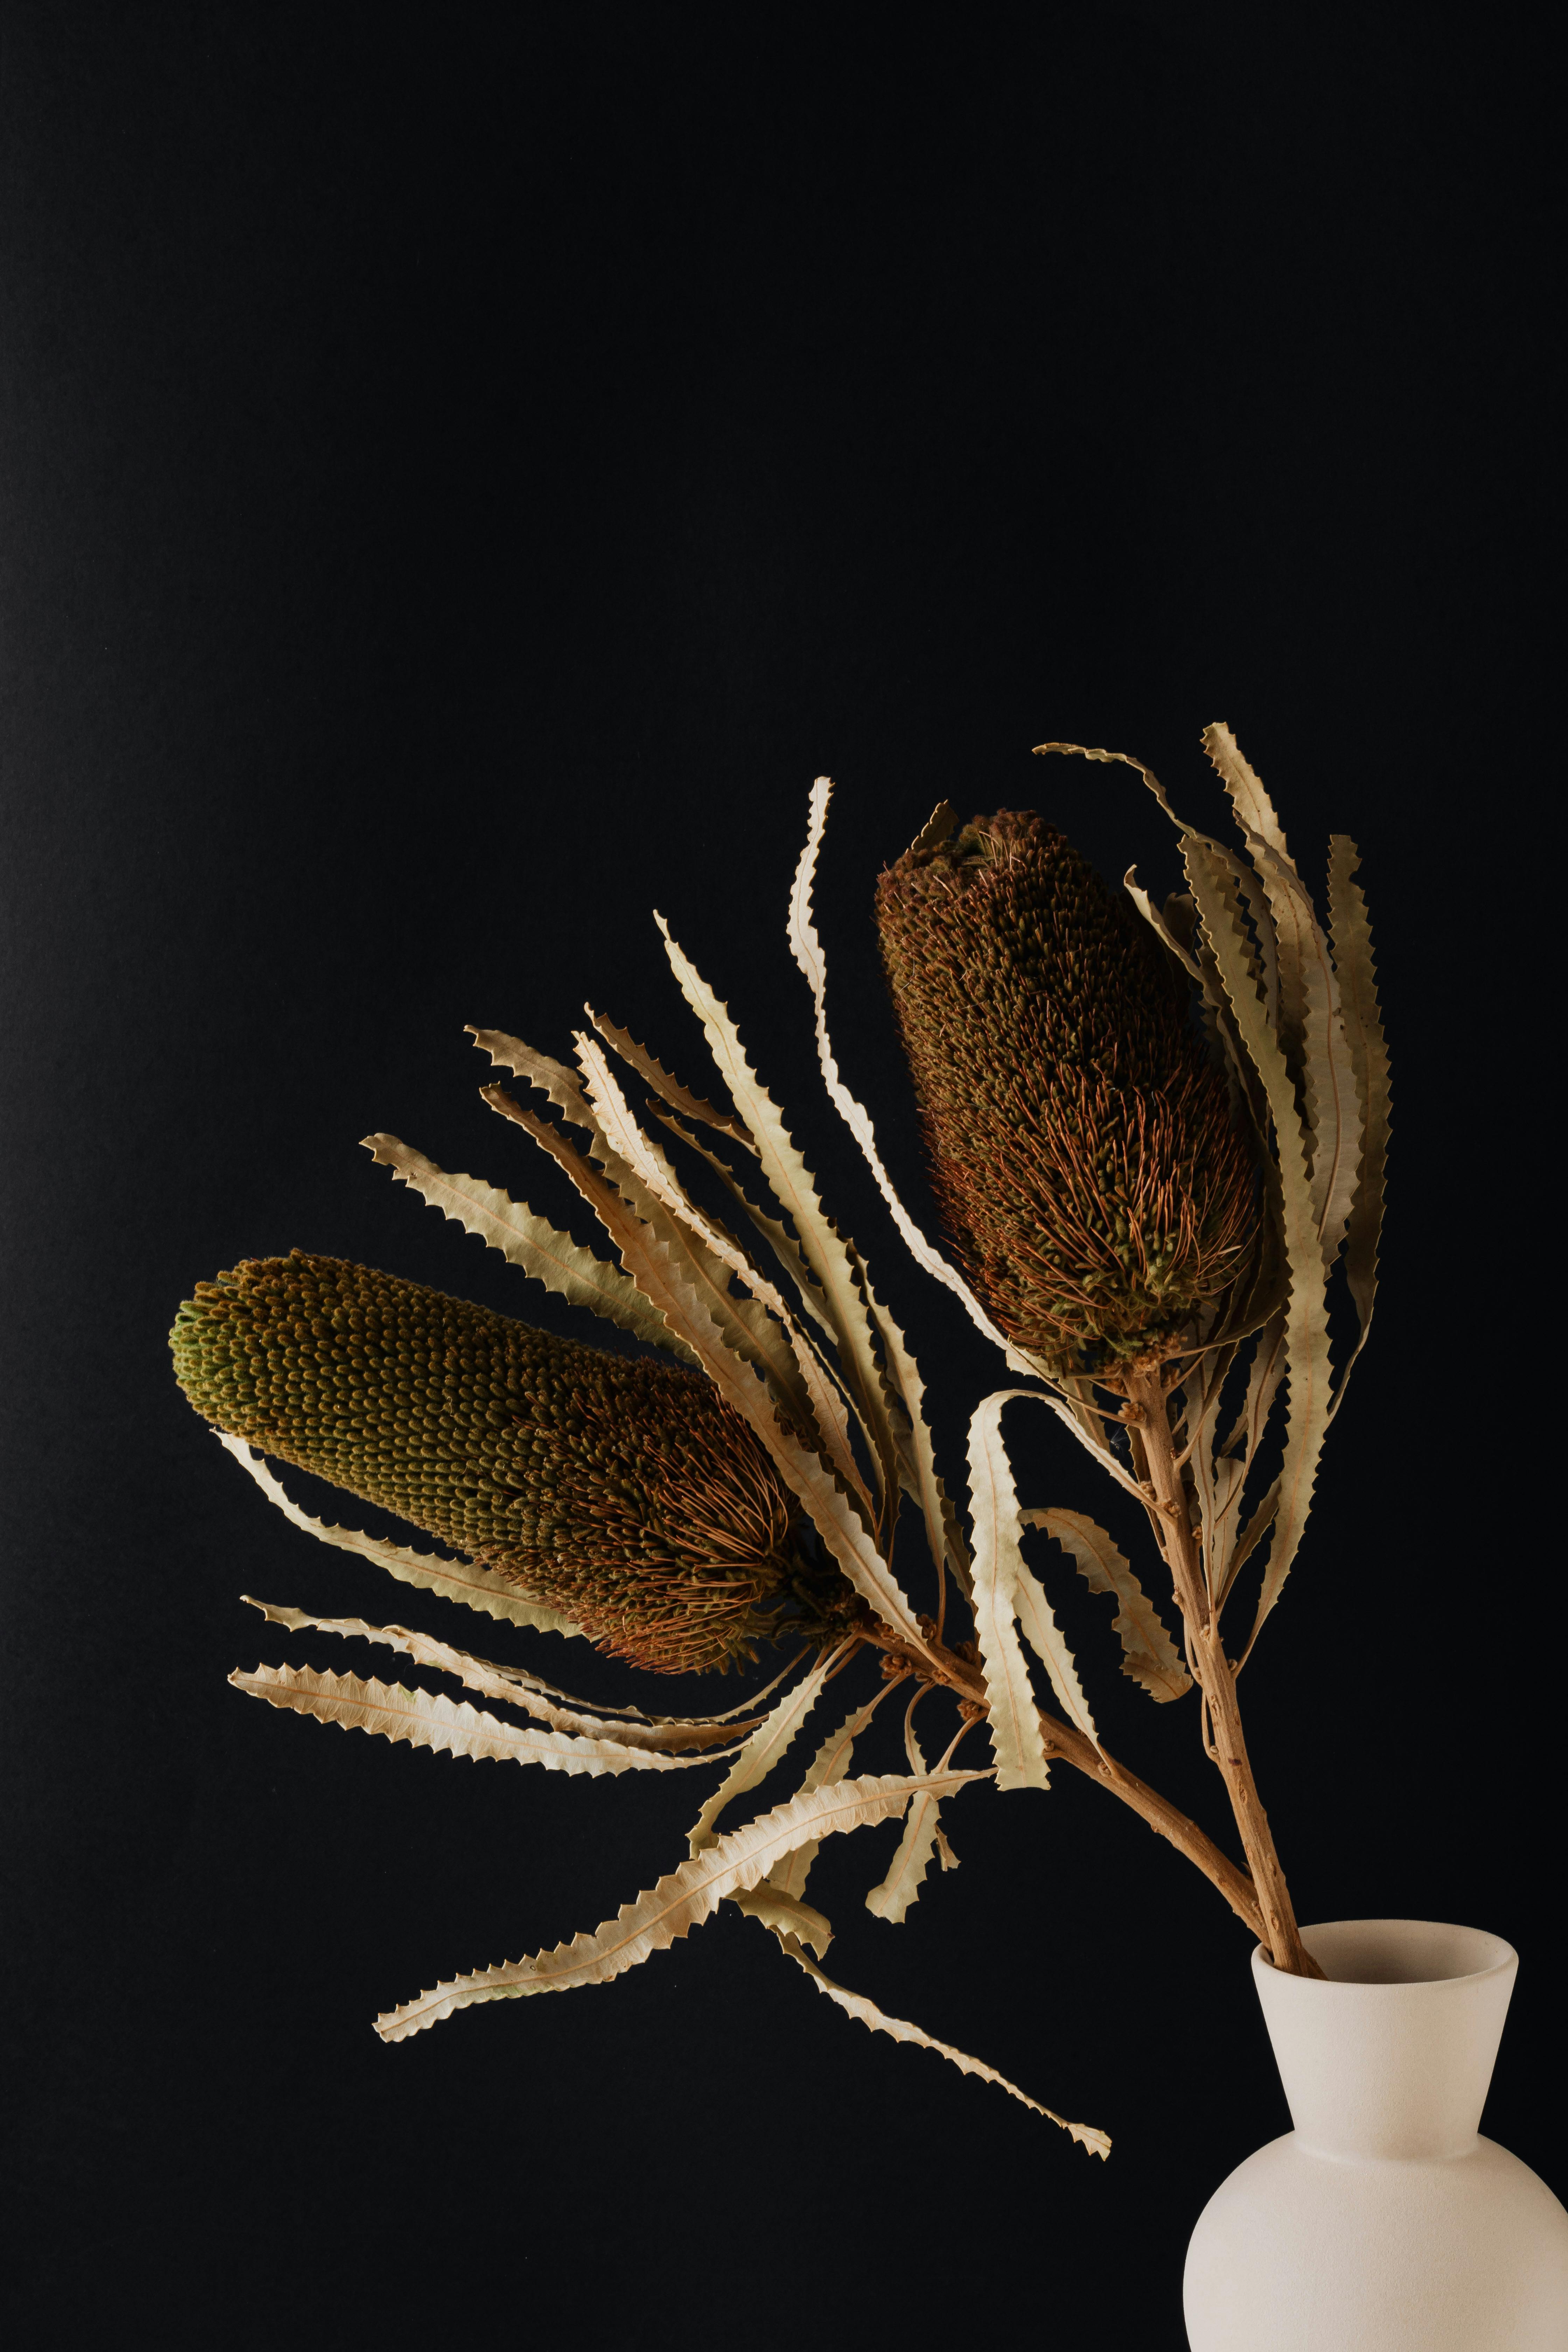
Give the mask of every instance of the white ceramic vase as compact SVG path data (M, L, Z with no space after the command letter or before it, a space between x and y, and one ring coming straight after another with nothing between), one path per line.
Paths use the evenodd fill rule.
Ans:
M1193 2352L1568 2352L1568 2213L1532 2170L1477 2131L1518 1966L1512 1948L1482 1931L1426 1922L1373 1919L1306 1927L1301 1937L1328 1980L1285 1976L1255 1953L1253 1971L1295 2128L1250 2157L1222 2184L1203 2211L1190 2245L1184 2277L1184 2310Z

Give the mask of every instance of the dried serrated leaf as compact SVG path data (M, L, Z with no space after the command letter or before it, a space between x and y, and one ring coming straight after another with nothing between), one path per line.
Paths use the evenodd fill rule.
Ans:
M686 1263L690 1278L730 1339L749 1360L763 1363L773 1339L766 1312L753 1298L736 1299L730 1291L727 1273L710 1251L682 1228L605 1140L576 1073L504 1032L470 1031L495 1064L526 1076L575 1126L587 1133L599 1163L638 1216L664 1233ZM481 1097L494 1109L520 1125L576 1180L582 1159L558 1132L523 1109L498 1084L480 1089Z
M742 1123L722 1113L675 1079L647 1049L636 1042L626 1031L600 1016L590 1004L584 1007L591 1023L628 1065L638 1073L669 1108L724 1133L755 1154L756 1147Z
M419 1152L386 1133L363 1139L377 1162L390 1167L395 1177L468 1233L479 1236L570 1304L584 1306L636 1336L691 1362L696 1360L671 1335L628 1278L501 1191L468 1175L449 1175Z
M715 1822L737 1798L757 1787L786 1753L815 1705L837 1653L824 1654L799 1685L776 1704L765 1718L752 1730L721 1785L709 1797L689 1835L689 1850L693 1855L716 1843Z
M918 1897L940 1834L940 1801L928 1793L912 1800L899 1844L885 1879L865 1896L866 1908L890 1924L900 1924ZM904 1717L904 1739L911 1773L923 1777L928 1768L913 1729L913 1712L930 1686L918 1686Z
M1247 1391L1237 1420L1214 1454L1206 1494L1200 1479L1200 1493L1205 1504L1205 1566L1216 1610L1235 1582L1238 1566L1236 1557L1241 1501L1286 1368L1286 1317L1279 1311L1258 1335L1249 1370Z
M984 1775L951 1770L925 1784L900 1776L843 1781L787 1801L690 1858L591 1934L582 1934L553 1950L459 1978L422 1994L376 2021L376 2032L387 2042L403 2040L467 2005L607 1982L668 1946L712 1916L721 1899L758 1884L795 1845L901 1815L908 1800L924 1785L952 1791Z
M1032 2111L1055 2123L1079 2143L1103 2158L1109 2155L1111 2142L1103 2130L1068 2121L1027 2095L997 2071L932 2037L910 2021L888 2016L868 2000L830 1980L806 1955L796 1939L787 1936L780 1938L783 1948L841 2009L873 2031L886 2033L896 2041L934 2052L968 2074L996 2085Z
M505 1666L481 1659L427 1635L398 1626L378 1626L359 1619L323 1619L297 1609L262 1601L244 1594L240 1598L261 1612L267 1620L295 1631L314 1630L369 1641L409 1657L416 1664L451 1674L479 1694L518 1706L567 1735L610 1738L629 1748L674 1752L717 1749L721 1757L752 1727L747 1723L724 1727L606 1719L578 1703L562 1706L532 1679Z
M973 1589L968 1551L955 1510L936 1467L932 1440L924 1412L924 1388L917 1364L899 1327L879 1300L863 1261L853 1253L868 1310L881 1346L886 1387L889 1391L889 1420L900 1449L901 1483L921 1507L932 1559L939 1569L944 1558L966 1598Z
M1224 1531L1219 1516L1220 1488L1236 1469L1233 1464L1224 1464L1216 1475L1213 1423L1216 1416L1225 1379L1235 1360L1235 1345L1227 1345L1197 1357L1181 1391L1178 1429L1184 1440L1180 1458L1192 1483L1199 1507L1199 1543L1202 1571L1206 1590L1212 1594L1216 1584L1216 1547L1223 1548Z
M821 1291L797 1244L781 1219L771 1217L748 1197L732 1171L717 1153L706 1147L689 1127L674 1116L661 1116L661 1123L692 1150L698 1153L721 1181L741 1211L771 1247L793 1282L805 1308L825 1338L837 1342L837 1335L823 1301Z
M892 1681L883 1684L867 1703L850 1714L822 1743L796 1793L805 1795L847 1777L855 1743L889 1691L900 1685ZM814 1838L794 1848L772 1871L766 1883L792 1898L802 1898L820 1843Z
M1162 1704L1181 1696L1192 1684L1180 1654L1152 1600L1145 1594L1128 1559L1106 1531L1083 1513L1031 1507L1021 1514L1025 1523L1044 1529L1069 1554L1091 1592L1113 1594L1120 1605L1112 1623L1124 1653L1122 1671Z
M1326 1266L1334 1263L1343 1238L1354 1192L1362 1143L1362 1123L1351 1050L1345 1034L1334 965L1310 897L1288 855L1269 798L1224 723L1205 729L1204 746L1227 790L1245 834L1272 918L1279 973L1279 1034L1293 1075L1299 1070L1320 1242Z
M958 1297L980 1330L998 1346L1015 1370L1029 1374L1036 1369L998 1329L969 1286L913 1222L895 1191L879 1156L870 1116L843 1084L829 1041L825 1014L826 961L812 914L811 894L832 786L831 779L818 776L812 786L808 837L798 865L792 892L789 935L792 952L812 991L816 1014L818 1057L827 1092L856 1139L902 1236L920 1265Z
M1098 1748L1100 1743L1093 1718L1071 1654L1041 1585L1020 1558L1017 1568L1015 1600L1019 1627L1037 1659L1046 1668L1058 1703L1066 1718Z
M876 1349L851 1252L820 1202L814 1180L772 1099L752 1069L728 1011L702 979L658 917L670 964L683 994L701 1023L713 1058L758 1150L761 1166L777 1202L789 1215L820 1289L822 1304L837 1341L844 1381L871 1440L884 1496L894 1494L897 1479L897 1442L887 1422Z
M1343 835L1331 837L1330 902L1334 958L1340 977L1342 1011L1363 1124L1363 1146L1360 1180L1346 1237L1345 1272L1361 1328L1357 1355L1370 1328L1375 1295L1391 1114L1390 1065L1378 1003L1370 924L1364 897L1354 877L1360 861L1355 844ZM1339 1383L1342 1396L1349 1363Z
M1205 1024L1210 1026L1231 1069L1242 1101L1255 1111L1255 1082L1228 1018L1225 996L1200 935L1180 940L1184 951L1195 961L1204 993ZM1187 831L1179 821L1159 780L1145 764L1128 755L1102 748L1050 740L1034 747L1035 753L1076 755L1093 761L1123 766L1139 775L1180 833ZM1167 899L1163 919L1174 938L1182 939L1175 917L1183 903L1177 896Z
M1273 1118L1290 1286L1286 1312L1287 1364L1289 1384L1286 1449L1273 1540L1249 1649L1276 1602L1290 1567L1310 1506L1331 1402L1325 1271L1316 1205L1307 1163L1307 1141L1289 1070L1246 967L1239 921L1219 860L1196 835L1186 834L1183 841L1188 874L1241 1034L1264 1086Z
M1271 801L1262 782L1240 751L1232 730L1222 721L1205 728L1203 738L1204 747L1225 785L1243 830L1255 836L1281 860L1289 863L1286 841Z
M260 1464L252 1460L247 1443L222 1432L215 1432L218 1441L291 1523L326 1544L366 1558L403 1582L462 1603L498 1619L568 1636L581 1635L581 1629L552 1609L527 1601L499 1576L462 1559L448 1561L313 1518L292 1502L278 1480Z
M237 1671L226 1678L236 1687L278 1706L389 1739L476 1759L514 1760L592 1778L633 1769L672 1770L710 1760L701 1755L679 1757L630 1748L606 1738L575 1738L555 1731L510 1727L460 1700L370 1679L318 1673L307 1667L259 1665L249 1673Z
M819 1064L826 1090L857 1140L904 1241L921 1267L957 1296L979 1330L1001 1349L1011 1368L1026 1376L1047 1378L1044 1367L1001 1333L965 1282L914 1223L896 1192L879 1156L869 1115L843 1084L828 1037L825 1010L826 961L811 912L812 887L832 785L829 778L818 777L813 785L808 837L798 865L792 893L789 937L793 954L811 989L814 1000ZM1110 1474L1142 1502L1138 1488L1085 1426L1079 1405L1053 1395L1042 1399Z
M728 1270L703 1244L671 1214L602 1138L596 1121L590 1126L600 1157L611 1168L613 1185L555 1129L524 1108L496 1084L480 1090L482 1098L500 1114L519 1126L563 1168L619 1246L627 1225L656 1235L732 1352L757 1367L767 1378L775 1344L774 1328L764 1307L755 1299L736 1297L731 1290ZM585 1121L593 1118L584 1101Z
M783 1893L766 1878L752 1888L739 1890L731 1898L745 1916L754 1918L782 1938L789 1934L815 1950L818 1958L823 1958L834 1937L831 1923L811 1906Z
M1202 984L1203 976L1200 967L1188 948L1178 936L1163 911L1156 908L1148 893L1135 879L1137 869L1134 866L1128 868L1124 877L1123 886L1146 921L1194 982Z
M1217 1449L1223 1456L1234 1455L1247 1465L1255 1460L1285 1366L1286 1317L1281 1310L1258 1334L1249 1371L1247 1388L1237 1418Z
M1049 1779L1042 1732L1016 1621L1018 1581L1023 1564L1018 1538L1020 1521L1016 1489L1000 1427L1001 1409L1014 1398L1031 1391L995 1391L976 1410L970 1425L968 1452L972 1529L973 1609L989 1708L988 1727L997 1764L997 1786L1003 1790L1047 1787Z
M1073 1659L1043 1591L1023 1559L1020 1539L1024 1515L1020 1512L1000 1426L1001 1411L1013 1399L1042 1402L1036 1391L998 1391L979 1408L971 1429L971 1476L973 1498L977 1442L984 1461L984 1486L994 1515L990 1538L995 1547L997 1584L1016 1616L1017 1625L1047 1672L1063 1715L1089 1741L1099 1747L1098 1732ZM979 1589L979 1519L976 1516L975 1591ZM985 1656L985 1636L981 1634L982 1657Z
M891 1924L901 1924L918 1895L933 1855L940 1829L940 1800L927 1792L912 1800L898 1848L885 1879L864 1897L868 1911Z
M960 822L952 804L944 799L939 803L905 855L907 858L913 858L936 846L948 838Z
M776 1317L782 1330L769 1326L768 1370L781 1393L795 1406L798 1423L814 1426L823 1441L823 1449L852 1496L858 1497L870 1522L877 1515L853 1452L845 1402L811 1348L783 1296L728 1235L689 1199L663 1156L638 1127L597 1045L581 1035L576 1040L595 1111L605 1139L671 1214L686 1223L722 1264L748 1284L758 1301Z
M925 1636L857 1508L818 1458L779 1420L766 1386L721 1329L690 1280L689 1255L673 1236L675 1221L666 1215L660 1227L643 1220L555 1134L512 1104L510 1115L519 1118L569 1171L617 1244L625 1269L677 1334L693 1348L718 1390L753 1428L852 1584L910 1647L929 1655Z
M592 1114L583 1096L580 1079L574 1071L506 1033L477 1028L470 1024L467 1033L473 1036L477 1046L488 1054L493 1066L526 1078L531 1086L543 1094L569 1122L591 1134L595 1131Z

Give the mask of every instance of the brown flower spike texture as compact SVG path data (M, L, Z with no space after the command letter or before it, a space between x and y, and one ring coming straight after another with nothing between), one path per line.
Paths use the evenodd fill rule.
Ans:
M606 1653L660 1672L718 1670L780 1635L822 1638L844 1626L859 1607L850 1586L818 1554L795 1502L750 1431L700 1375L654 1360L624 1358L546 1333L479 1306L358 1265L296 1251L289 1256L243 1261L182 1304L170 1338L178 1380L196 1412L225 1431L400 1517L573 1620Z
M969 1278L1004 1333L1057 1374L1116 1378L1119 1368L1159 1360L1205 1303L1227 1290L1247 1260L1258 1218L1253 1151L1194 1018L1187 978L1148 925L1056 830L1033 813L999 812L912 849L879 877L877 916L884 968L913 1077L938 1208Z

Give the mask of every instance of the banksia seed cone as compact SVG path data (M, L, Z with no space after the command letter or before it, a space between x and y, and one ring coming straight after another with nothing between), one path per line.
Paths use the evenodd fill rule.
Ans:
M605 1651L661 1672L718 1669L779 1633L821 1635L847 1624L859 1604L832 1563L815 1564L815 1540L753 1434L701 1376L663 1362L612 1356L393 1276L296 1251L289 1257L244 1261L181 1306L171 1337L177 1378L195 1410L225 1431L398 1515L571 1618Z
M1032 813L1004 812L973 821L939 846L912 849L879 877L876 906L883 963L914 1081L938 1207L972 1284L1005 1335L1062 1374L1104 1371L1160 1357L1204 1302L1226 1291L1247 1259L1257 1219L1253 1155L1190 1012L1190 990L1175 961L1125 898L1112 893L1064 837Z

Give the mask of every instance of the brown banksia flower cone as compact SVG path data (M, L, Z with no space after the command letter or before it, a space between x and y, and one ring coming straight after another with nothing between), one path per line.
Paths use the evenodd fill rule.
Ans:
M196 1411L223 1430L399 1516L573 1620L606 1652L660 1672L721 1670L763 1641L790 1634L819 1639L844 1629L858 1612L857 1596L817 1542L752 1432L700 1375L658 1360L627 1359L547 1334L490 1310L381 1272L297 1251L286 1257L243 1261L181 1305L171 1336L176 1376Z
M1031 812L975 818L937 845L916 846L879 877L876 909L884 968L911 1070L939 1210L969 1279L1002 1331L1059 1374L1107 1373L1166 1354L1205 1302L1224 1295L1247 1261L1257 1225L1258 1184L1252 1148L1193 1014L1187 978L1145 922L1054 829Z

